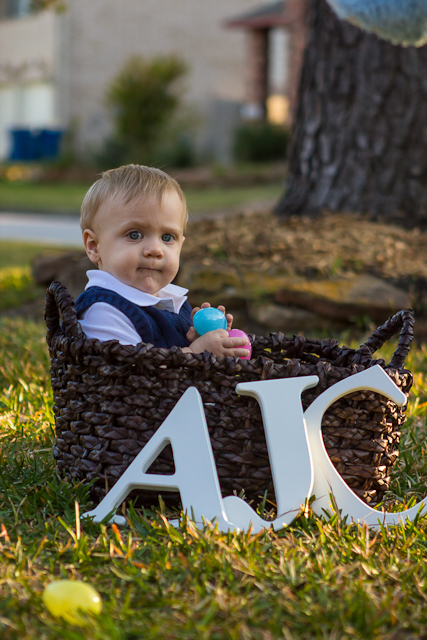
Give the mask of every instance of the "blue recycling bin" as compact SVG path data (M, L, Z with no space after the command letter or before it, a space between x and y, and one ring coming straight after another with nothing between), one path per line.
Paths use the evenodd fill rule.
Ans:
M61 130L44 129L39 132L40 140L40 150L42 159L54 159L58 157L60 152L60 146L63 133Z
M54 129L31 130L31 129L16 128L11 130L12 142L12 149L9 158L12 161L27 161L50 160L57 158L60 152L60 147L63 131Z
M12 143L12 150L9 159L15 161L32 161L40 159L40 142L38 132L34 132L28 129L11 129Z

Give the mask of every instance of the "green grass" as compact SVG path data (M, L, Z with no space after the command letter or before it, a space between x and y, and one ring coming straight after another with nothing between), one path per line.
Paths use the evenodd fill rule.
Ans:
M427 520L372 532L365 528L342 521L337 515L319 519L310 513L299 518L290 528L280 532L222 534L209 527L200 532L187 520L179 531L170 527L163 513L142 515L129 510L129 529L89 524L76 525L76 503L81 512L92 506L83 485L73 486L56 474L51 449L54 438L52 404L43 324L0 319L0 638L4 640L60 640L219 639L241 640L353 639L399 639L422 638L427 624ZM393 495L403 503L424 496L427 476L427 457L425 407L427 400L427 350L424 345L413 350L407 365L416 373L401 450L401 457L393 481ZM45 586L60 577L86 580L97 588L103 597L104 612L81 629L54 619L44 608L41 597ZM389 347L382 355L388 360L392 351Z
M61 254L64 251L69 251L69 248L53 247L50 245L43 245L35 243L31 243L5 240L0 240L0 269L11 267L19 267L24 268L30 266L33 259L42 254L57 255Z
M249 207L254 203L274 202L278 200L283 190L283 184L268 184L259 186L247 187L219 187L202 190L184 188L190 213L206 212L225 209L235 207Z
M7 267L0 270L0 311L19 306L23 303L33 300L39 296L41 292L35 284L29 267Z
M82 201L87 190L90 185L76 184L63 184L55 183L51 184L23 182L16 182L0 181L0 206L3 210L7 209L14 210L45 211L79 211Z
M8 241L0 241L0 312L32 301L43 296L45 289L36 285L31 272L31 263L34 258L42 254L48 254L53 255L61 253L61 249L42 245Z
M79 211L84 196L90 185L76 184L10 182L0 179L0 208L4 210L55 211L60 212ZM207 212L239 206L249 206L254 202L274 201L278 199L283 188L283 184L269 184L251 187L228 187L204 189L184 188L187 198L190 212Z

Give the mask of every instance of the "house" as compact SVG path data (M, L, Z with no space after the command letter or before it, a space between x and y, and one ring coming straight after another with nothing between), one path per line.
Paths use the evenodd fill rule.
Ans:
M0 0L0 159L8 159L11 151L11 129L72 130L75 150L81 155L97 150L111 129L111 120L105 104L106 89L130 56L152 57L167 54L175 54L185 60L190 70L186 83L185 99L197 115L199 148L205 153L224 161L229 158L231 132L243 113L243 117L251 117L257 98L253 89L257 54L265 55L266 32L271 35L270 58L276 60L271 78L290 77L287 67L292 57L285 53L290 40L279 31L286 28L286 20L270 26L251 22L251 14L267 13L272 1L253 0L122 0L65 0L65 10L61 12L50 9L34 12L30 10L32 0ZM305 0L287 0L274 4L276 12L284 13L287 5L305 4ZM264 33L259 41L264 43L257 48L255 34ZM240 22L229 17L242 15ZM261 103L270 96L260 96Z
M280 0L257 6L253 10L227 20L225 24L228 28L243 29L247 34L246 42L247 52L247 76L246 93L243 110L243 115L250 118L268 117L271 121L279 123L292 123L296 103L301 66L306 39L306 20L307 4L306 0Z

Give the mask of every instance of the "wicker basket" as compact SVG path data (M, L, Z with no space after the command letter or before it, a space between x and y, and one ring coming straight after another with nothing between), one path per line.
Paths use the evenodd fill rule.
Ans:
M143 343L136 346L124 346L115 341L102 342L86 338L77 319L73 300L62 283L53 282L47 291L45 315L50 356L56 432L54 451L58 469L70 477L83 482L94 481L91 487L92 497L98 502L105 494L106 488L112 486L165 419L188 387L195 386L202 396L223 496L244 490L247 499L257 501L267 491L270 498L275 499L260 409L256 401L248 396L236 396L235 385L240 382L313 375L319 376L319 385L302 393L304 409L330 385L379 363L403 392L408 395L412 382L411 373L403 368L413 336L414 317L411 310L400 311L374 332L371 338L357 350L339 346L336 340L308 340L300 336L287 338L279 332L268 337L250 336L253 346L253 359L218 358L211 354L183 354L178 347L167 350ZM401 426L405 420L404 411L383 397L369 391L353 393L334 403L325 414L322 425L324 442L333 463L346 482L364 500L373 504L381 500L389 485L391 469L396 460ZM372 355L388 339L400 331L398 346L389 366L382 360L373 360ZM168 474L174 471L172 451L166 449L151 467L150 472ZM149 491L138 496L148 506L158 502Z

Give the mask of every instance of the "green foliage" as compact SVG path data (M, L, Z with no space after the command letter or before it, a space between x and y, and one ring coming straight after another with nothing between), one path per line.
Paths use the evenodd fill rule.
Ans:
M236 129L233 148L234 158L239 161L262 162L281 160L285 159L289 140L289 132L280 125L274 124L267 122L254 121L243 124Z
M130 504L126 510L129 526L120 530L114 525L79 524L78 514L92 507L86 487L66 481L56 473L51 450L54 439L52 403L48 371L49 367L44 325L16 320L0 320L0 639L5 640L158 640L326 640L390 640L420 638L427 624L425 571L427 542L427 518L395 527L381 528L376 532L343 520L332 509L329 517L316 518L308 507L292 525L279 533L267 530L255 536L248 533L220 533L211 525L200 531L184 516L178 529L171 527L163 511L137 513ZM426 411L427 398L427 348L421 345L413 349L407 365L415 374L399 465L394 476L391 500L398 507L424 496L427 478ZM61 577L88 581L101 593L104 608L101 615L88 620L87 627L74 627L53 618L42 604L43 587ZM379 355L389 361L393 347L389 346Z
M176 136L172 135L170 141L160 145L158 150L154 158L156 166L180 168L186 168L194 166L197 164L197 160L193 142L191 135L178 133Z
M40 245L6 241L0 241L0 311L21 307L23 305L37 300L41 307L45 291L44 287L37 286L32 276L31 267L31 261L37 256L42 254L47 255L56 255L61 253L61 249L48 247ZM39 314L42 315L42 309Z
M22 303L32 301L40 295L40 288L37 287L32 277L30 267L9 267L0 269L0 310L4 310L13 307L20 306Z
M39 11L47 9L53 9L60 13L64 12L67 8L67 4L66 0L30 0L30 6L32 11Z
M165 56L148 60L138 57L131 58L112 82L107 92L107 103L112 110L115 124L115 136L111 144L115 145L115 153L126 155L135 162L147 162L164 136L168 125L175 114L180 102L180 98L177 82L187 73L187 67L183 61L173 56Z

